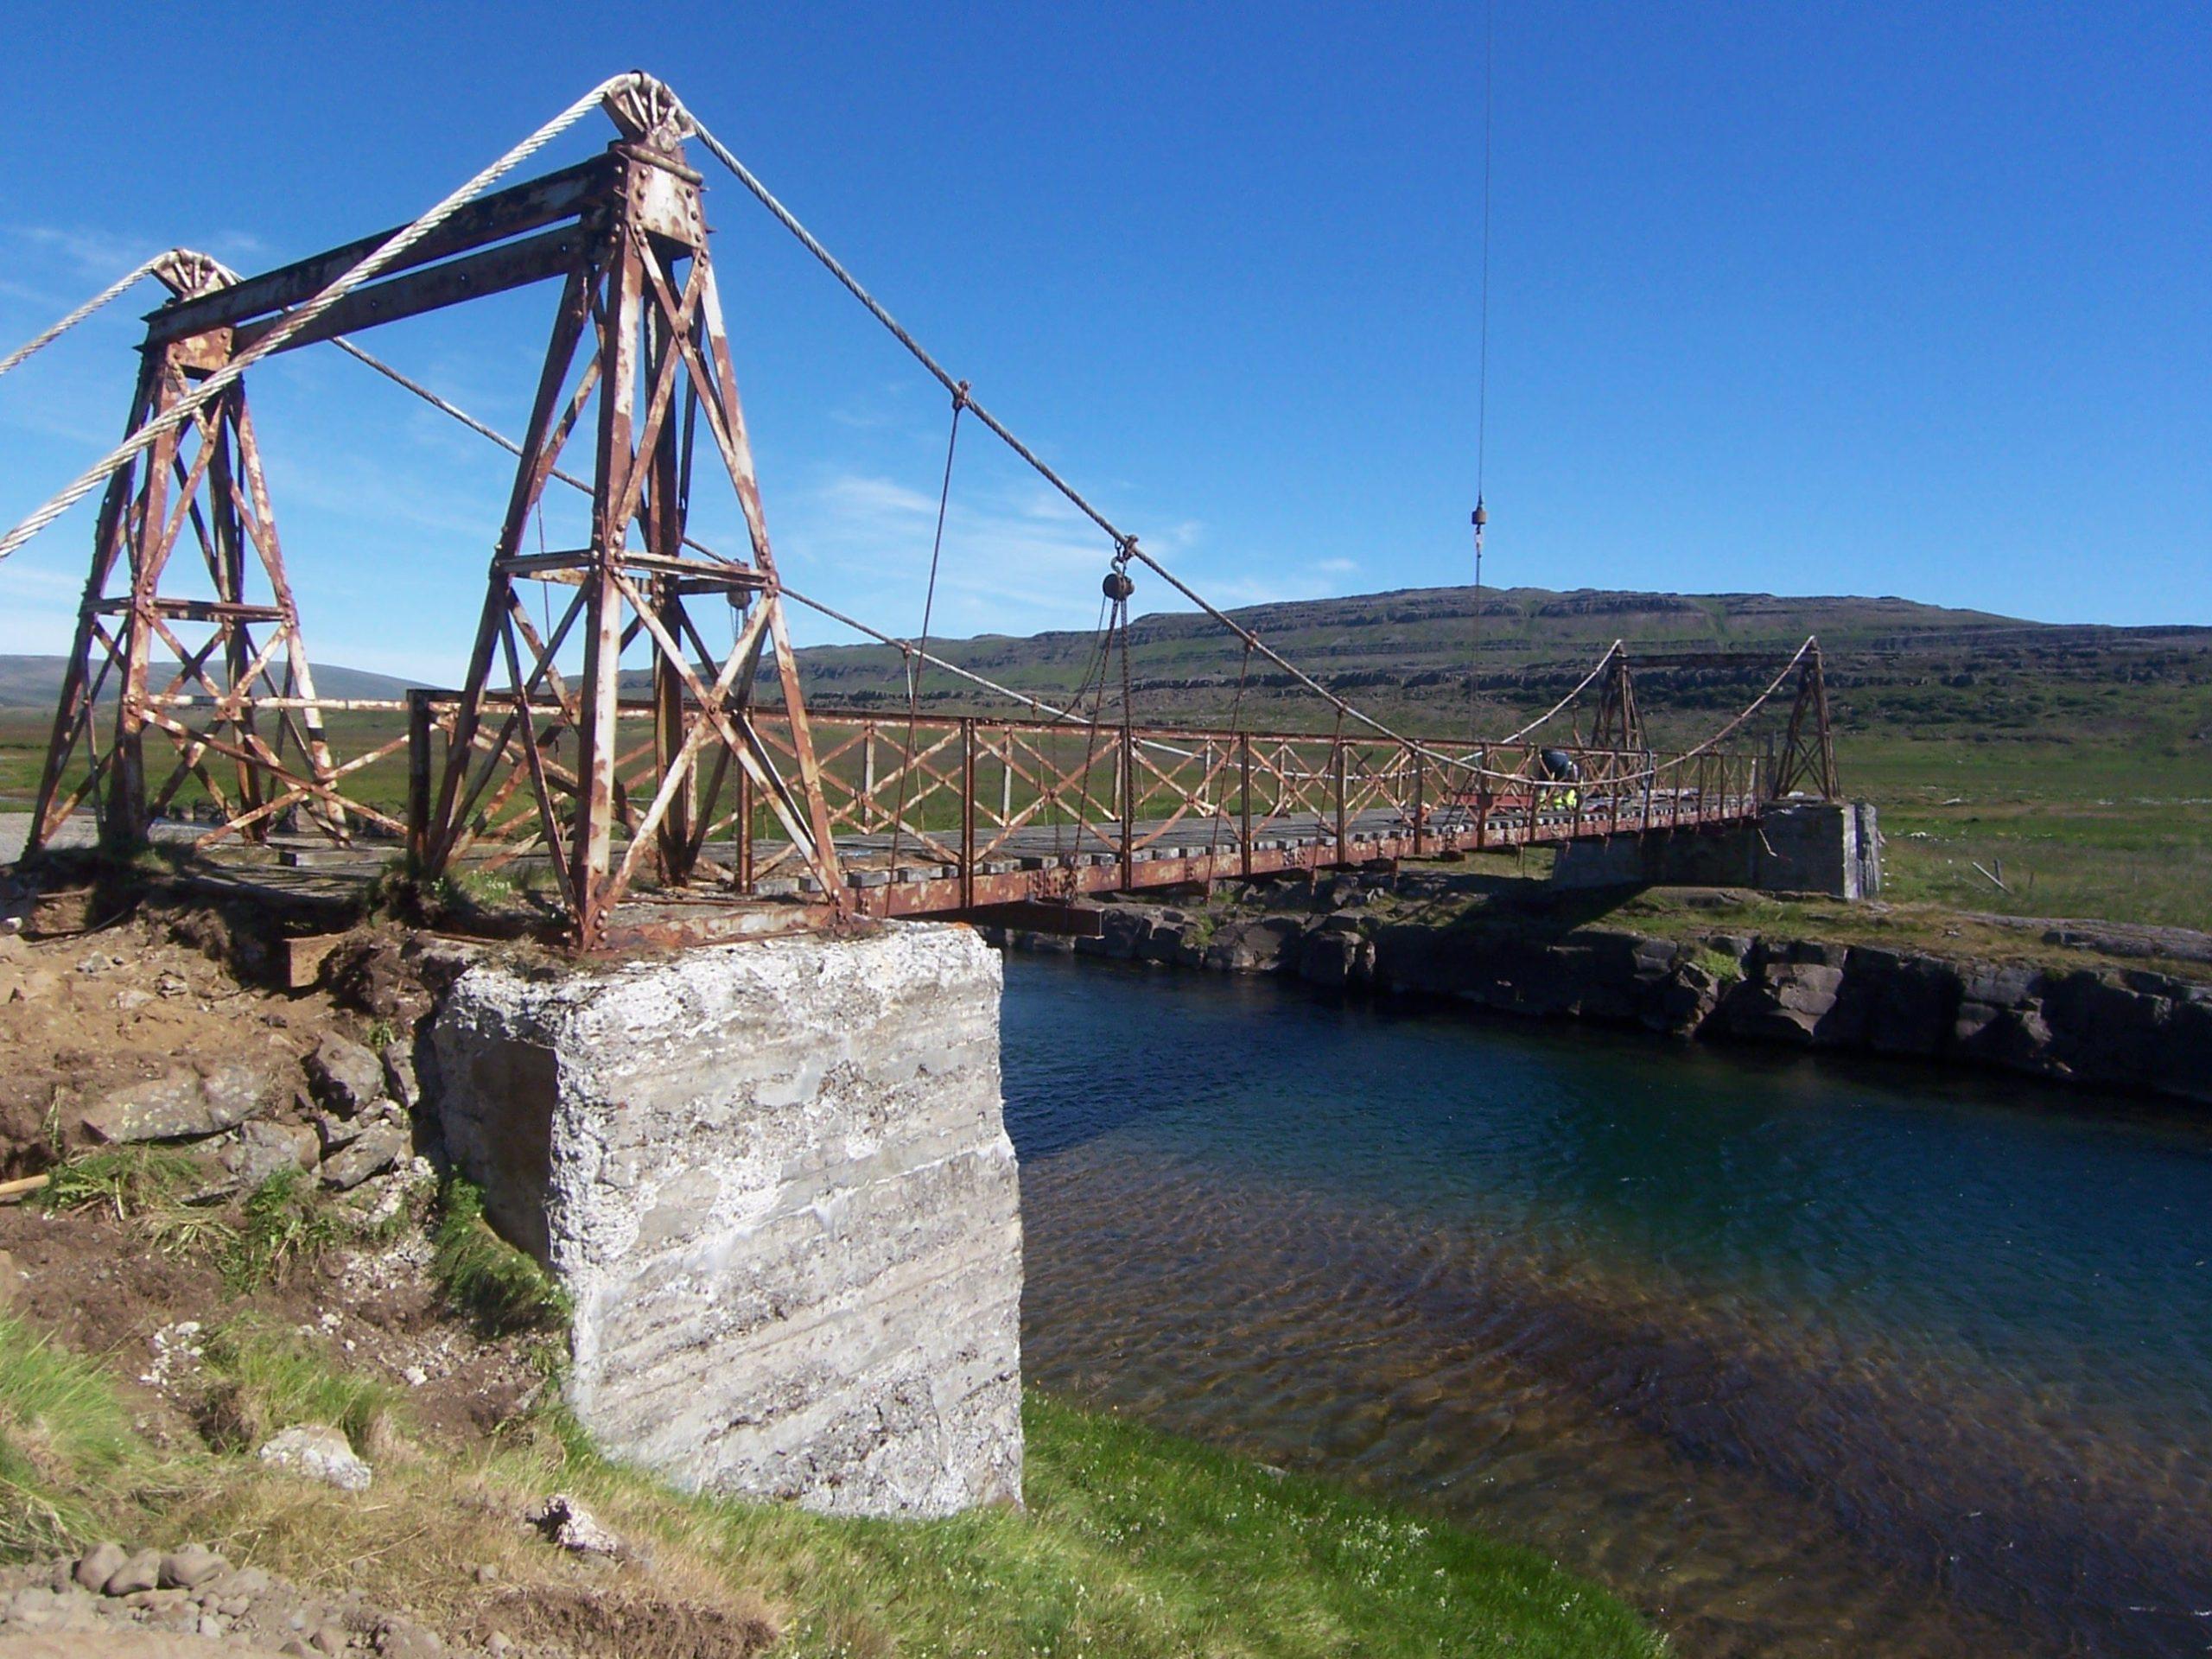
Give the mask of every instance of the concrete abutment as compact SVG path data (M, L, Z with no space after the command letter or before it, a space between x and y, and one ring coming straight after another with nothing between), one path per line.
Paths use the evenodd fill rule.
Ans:
M1700 831L1631 832L1564 843L1557 851L1552 880L1561 887L1657 886L1718 886L1821 894L1852 900L1875 897L1881 886L1880 838L1876 808L1866 803L1790 802L1770 808L1754 823Z
M1003 1125L999 1065L1000 958L968 927L902 923L849 940L804 936L701 949L642 962L528 969L480 963L458 978L438 1012L430 1039L446 1145L459 1171L484 1187L493 1224L555 1270L575 1300L569 1404L603 1447L691 1487L790 1499L825 1512L922 1516L1020 1497L1022 1462L1019 1346L1021 1244L1015 1156Z

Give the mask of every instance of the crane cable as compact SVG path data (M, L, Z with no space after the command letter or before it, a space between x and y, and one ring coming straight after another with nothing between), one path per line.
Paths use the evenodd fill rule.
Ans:
M1494 0L1485 0L1484 28L1482 199L1478 296L1478 346L1477 464L1478 499L1471 514L1473 548L1473 583L1470 635L1471 655L1467 682L1467 705L1471 734L1477 737L1476 692L1481 639L1482 568L1487 515L1484 489L1486 461L1487 384L1491 221L1494 82Z

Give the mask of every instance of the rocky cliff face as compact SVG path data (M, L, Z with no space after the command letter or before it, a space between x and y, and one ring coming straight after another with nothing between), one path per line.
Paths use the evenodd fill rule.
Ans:
M2212 986L2151 971L2088 967L2067 971L1910 950L1716 932L1687 942L1613 929L1579 928L1554 935L1506 921L1437 925L1391 919L1366 907L1372 887L1345 877L1317 910L1243 915L1229 920L1155 905L1122 902L1101 906L1099 938L1074 939L1020 932L1003 941L1014 946L1223 971L1291 974L1317 984L1437 996L1515 1014L1590 1019L1694 1039L1768 1043L1970 1064L2096 1086L2212 1103Z

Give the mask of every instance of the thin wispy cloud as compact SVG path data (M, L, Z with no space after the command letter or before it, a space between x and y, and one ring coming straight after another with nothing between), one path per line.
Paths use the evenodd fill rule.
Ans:
M1001 482L957 490L947 515L933 625L941 631L1012 632L1092 626L1096 620L1101 579L1112 552L1103 533L1050 486ZM842 472L795 500L786 513L783 541L825 598L889 632L910 633L920 622L938 508L936 495L878 474ZM1196 524L1182 524L1145 540L1146 548L1165 559L1186 550L1197 535Z

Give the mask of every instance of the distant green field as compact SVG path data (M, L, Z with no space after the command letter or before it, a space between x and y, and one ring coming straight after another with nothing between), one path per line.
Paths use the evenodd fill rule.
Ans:
M1487 592L1478 619L1466 589L1433 589L1257 607L1236 615L1347 698L1405 730L1450 740L1515 728L1567 692L1616 636L1637 652L1727 651L1748 655L1717 666L1649 667L1637 675L1637 696L1655 747L1686 746L1713 732L1753 697L1808 632L1823 639L1845 789L1882 808L1891 893L1964 908L2212 928L2212 629L2051 627L1893 600ZM1139 721L1194 722L1327 732L1337 719L1327 705L1244 655L1235 638L1202 617L1154 615L1133 625L1130 648L1134 714ZM935 642L944 656L1059 706L1071 707L1096 655L1096 635L1062 633ZM800 653L810 701L893 711L906 703L897 652L880 648L817 648ZM21 706L0 710L0 807L29 805L45 747L45 716ZM936 668L924 681L925 713L1008 713L1008 704ZM396 716L334 716L330 727L342 757L397 734ZM393 756L353 780L362 798L391 810L404 802L404 763ZM1754 751L1770 744L1789 707L1786 690L1732 741ZM1546 730L1570 741L1591 719L1587 695ZM1118 720L1119 664L1105 675L1105 715Z
M2069 743L1977 743L1968 739L1893 737L1853 733L1840 746L1840 769L1849 791L1881 805L1888 889L1894 897L2002 913L2087 918L2212 929L2212 759L2200 745L2177 752L2143 744L2089 739Z

